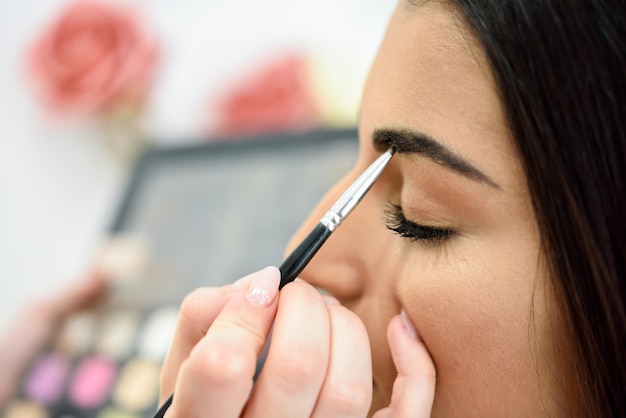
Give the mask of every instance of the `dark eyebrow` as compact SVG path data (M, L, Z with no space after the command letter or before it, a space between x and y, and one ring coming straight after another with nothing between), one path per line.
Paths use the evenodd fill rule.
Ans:
M499 185L488 176L478 169L468 161L455 153L424 133L416 132L406 129L376 129L373 135L374 148L382 152L391 146L399 153L418 153L430 159L440 165L448 168L469 178L486 184L499 189Z

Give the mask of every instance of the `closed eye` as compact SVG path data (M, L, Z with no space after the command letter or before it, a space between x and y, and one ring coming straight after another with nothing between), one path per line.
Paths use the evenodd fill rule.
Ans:
M438 244L447 240L454 235L454 231L419 224L409 220L407 220L400 205L390 203L385 211L385 223L388 229L411 241L423 241L430 244Z

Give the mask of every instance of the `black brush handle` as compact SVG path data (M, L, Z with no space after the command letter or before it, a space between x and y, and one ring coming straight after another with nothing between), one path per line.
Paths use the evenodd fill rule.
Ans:
M331 235L331 231L320 222L305 238L283 262L279 269L281 273L281 278L279 286L279 291L287 284L293 281L302 271L327 239Z
M154 415L153 418L163 418L166 412L171 405L173 400L173 394L169 396L169 397L162 405L157 411Z

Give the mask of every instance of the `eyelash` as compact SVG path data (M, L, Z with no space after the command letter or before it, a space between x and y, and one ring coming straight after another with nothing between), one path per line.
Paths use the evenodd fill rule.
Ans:
M406 219L403 212L402 208L398 205L390 203L385 211L385 223L388 229L411 241L422 241L431 244L440 244L452 237L455 233L450 230L431 227L415 223Z

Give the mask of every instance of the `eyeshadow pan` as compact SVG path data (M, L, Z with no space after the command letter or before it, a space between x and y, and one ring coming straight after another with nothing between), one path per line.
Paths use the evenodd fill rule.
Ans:
M128 362L121 372L117 383L113 393L113 399L115 403L127 410L132 411L141 411L155 404L157 400L158 394L160 370L160 365L153 361L149 360L136 358Z
M122 359L130 355L133 349L139 323L139 317L138 312L130 311L124 312L114 312L105 317L102 324L101 332L97 340L95 347L95 351L118 360Z
M107 407L100 412L97 416L97 418L141 418L139 415L111 407Z
M117 371L115 364L110 360L104 357L95 355L84 359L80 364L77 369L69 391L70 400L78 407L89 409L94 408L103 404L107 400L109 392Z
M87 353L92 347L97 328L95 315L86 312L71 316L65 323L56 344L57 350L72 356L78 356Z
M31 399L36 402L45 405L50 405L58 401L61 396L64 384L69 373L69 369L70 365L68 359L58 354L51 353L43 355L37 359L25 382L24 389L25 394Z
M49 418L49 414L40 406L32 403L28 401L20 401L12 401L7 407L4 412L3 418Z
M141 355L160 363L165 359L171 343L174 333L178 316L178 307L174 306L165 306L157 309L149 316L141 330L138 343L139 351Z

